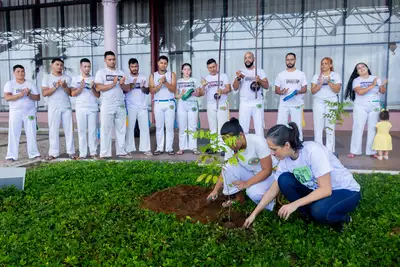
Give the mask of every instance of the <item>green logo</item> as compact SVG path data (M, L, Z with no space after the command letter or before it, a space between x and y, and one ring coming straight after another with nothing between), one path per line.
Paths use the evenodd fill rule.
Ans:
M304 184L310 181L312 177L312 174L308 166L303 167L296 168L293 170L293 174L300 183Z
M220 110L224 110L223 111L227 110L227 107L226 106L222 106L221 108L220 106Z
M379 112L379 108L374 108L373 111L375 112Z
M36 118L33 116L28 116L28 119L32 121Z
M175 108L174 105L170 105L169 107L170 109L174 109Z
M191 111L192 110L194 112L198 111L197 110L197 108L196 107L192 107Z
M120 108L124 109L126 107L124 105L120 105Z
M248 165L255 165L259 164L260 160L259 158L251 158L250 160L249 158Z
M262 104L258 104L255 106L259 109L263 108L262 107Z

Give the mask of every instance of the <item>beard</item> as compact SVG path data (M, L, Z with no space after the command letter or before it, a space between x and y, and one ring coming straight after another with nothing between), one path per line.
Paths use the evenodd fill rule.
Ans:
M254 62L255 61L249 63L245 62L245 64L246 68L251 68L253 66Z
M296 64L286 64L287 68L293 68L295 65Z

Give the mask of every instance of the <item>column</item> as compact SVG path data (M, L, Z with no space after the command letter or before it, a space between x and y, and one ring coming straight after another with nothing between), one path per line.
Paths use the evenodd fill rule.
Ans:
M102 1L104 8L103 16L104 22L104 47L105 51L111 51L117 54L117 10L116 8L118 0L102 0Z

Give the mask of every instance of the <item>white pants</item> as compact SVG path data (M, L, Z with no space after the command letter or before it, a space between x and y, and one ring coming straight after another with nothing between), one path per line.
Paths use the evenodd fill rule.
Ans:
M197 149L197 140L193 138L192 134L185 133L186 130L193 132L197 131L198 117L198 108L197 101L193 100L185 101L179 99L178 106L178 110L177 117L178 115L179 137L179 149L184 150L191 149L189 150Z
M87 157L88 147L89 145L89 152L91 156L97 155L97 124L98 108L92 108L76 107L76 116L78 132L79 146L79 157Z
M16 111L10 110L9 115L8 145L6 159L11 159L18 160L19 143L22 129L22 125L24 126L27 143L27 150L29 158L40 156L37 146L36 139L36 108L28 112L24 111Z
M250 122L252 116L253 118L254 126L255 130L255 134L259 136L264 137L264 105L262 101L256 101L258 102L251 101L249 102L241 100L240 104L239 113L239 122L245 134L249 134Z
M50 145L49 150L49 156L55 157L59 157L59 131L61 122L64 130L66 145L66 150L67 154L71 155L75 154L74 139L73 134L73 130L72 111L70 107L50 107L49 105L48 112L49 136L49 141Z
M278 124L282 124L287 125L288 123L289 115L290 113L291 121L296 123L298 127L300 135L300 140L303 140L302 125L302 116L303 106L286 106L280 105L278 111L277 125Z
M207 106L207 114L209 126L209 131L210 129L211 134L218 133L219 137L220 135L220 131L222 127L225 122L229 121L229 106L227 101L223 102L219 102L218 110L217 108L217 104L215 103L208 103ZM219 142L223 146L223 142L221 136Z
M128 110L128 125L126 133L126 151L131 152L136 151L134 132L135 128L136 120L138 120L138 124L140 131L140 136L139 151L143 152L147 152L151 150L150 139L149 121L149 117L147 107L143 108L135 107L132 106L127 108Z
M100 131L100 157L112 157L112 132L115 125L115 137L116 155L126 155L125 146L126 124L126 113L125 106L123 102L119 103L115 103L111 104L106 103L102 103L100 110L100 118L101 122Z
M376 132L376 125L379 120L380 106L380 102L358 102L354 103L353 110L353 123L351 141L351 146L350 153L357 155L362 154L362 138L366 122L368 122L367 129L366 155L371 155L376 154L376 151L372 149L373 142Z
M171 101L155 101L154 106L156 129L157 150L163 152L164 150L164 125L165 127L166 134L165 147L165 151L169 152L173 150L174 130L175 112L175 101L169 100Z
M337 109L337 107L329 107L325 102L325 100L332 102L337 102L337 96L331 98L325 99L313 98L313 110L314 132L314 141L323 145L323 134L324 128L326 133L326 146L329 151L335 152L335 124L330 123L328 118L324 118L324 114L329 114L329 111Z
M235 181L246 181L255 176L253 172L248 170L241 165L235 165L227 164L224 168L222 174L224 182L223 191L223 195L231 195L236 193L240 191L237 187L232 184ZM261 200L264 195L269 189L272 185L275 180L273 174L267 178L259 183L253 185L246 189L246 193L251 200L255 203L258 204ZM265 209L272 211L275 204L275 200L274 200L268 204Z

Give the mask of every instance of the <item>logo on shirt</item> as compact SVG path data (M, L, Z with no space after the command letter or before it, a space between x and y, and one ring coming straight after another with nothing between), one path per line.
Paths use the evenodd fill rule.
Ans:
M227 107L226 106L222 106L221 108L220 106L220 110L226 111L227 109Z
M178 85L178 89L190 88L194 88L195 86L194 82L179 82Z
M367 81L364 81L360 82L360 87L362 88L366 88L373 84L373 82Z
M170 105L169 107L170 109L174 109L176 107L174 105Z
M251 158L250 160L249 158L248 165L256 165L260 163L260 159L258 158Z
M114 77L118 76L116 77L118 77L118 81L124 77L120 75L106 75L106 81L114 81Z
M212 81L208 82L208 87L217 87L218 85L218 81ZM223 85L223 81L220 81L219 86L222 87Z
M32 121L36 118L33 116L28 116L28 118L31 122Z
M24 91L24 89L22 89L18 88L20 89L15 89L16 94L17 93L20 93Z
M262 104L258 104L257 103L256 108L261 109L262 108Z
M194 112L198 111L197 110L197 108L196 107L192 107L191 111L192 110Z
M85 84L84 89L91 90L91 84L90 83L86 83L85 81ZM81 84L81 82L77 82L77 87L80 88Z
M285 83L288 84L299 84L300 82L300 80L298 79L285 79Z
M293 174L298 181L303 184L307 183L307 182L311 181L312 175L312 174L308 166L303 166L305 167L300 167L296 168L293 170Z

